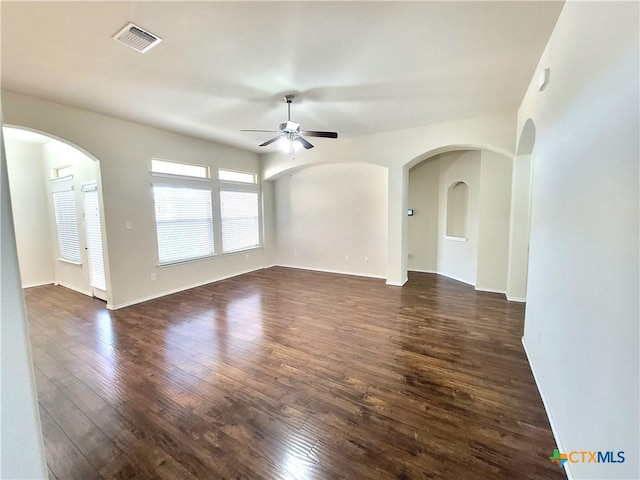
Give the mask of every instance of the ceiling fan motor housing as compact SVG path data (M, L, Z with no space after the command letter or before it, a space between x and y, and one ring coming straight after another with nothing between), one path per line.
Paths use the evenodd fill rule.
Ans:
M289 133L293 133L297 134L300 133L300 124L289 120L289 121L280 124L280 127L279 127L282 132Z

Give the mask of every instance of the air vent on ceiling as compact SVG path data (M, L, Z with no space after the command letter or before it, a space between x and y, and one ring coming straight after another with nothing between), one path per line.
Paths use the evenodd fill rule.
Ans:
M143 53L147 51L162 41L162 39L155 35L132 23L130 23L115 35L114 34L113 39L136 50L137 51Z

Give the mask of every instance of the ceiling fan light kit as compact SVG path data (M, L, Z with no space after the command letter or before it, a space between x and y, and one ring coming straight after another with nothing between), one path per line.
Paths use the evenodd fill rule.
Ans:
M291 104L295 96L286 94L284 98L287 104L287 121L279 125L279 130L275 131L265 130L241 130L252 132L277 133L277 136L270 139L259 145L261 147L267 146L277 141L277 144L282 151L293 154L301 148L310 149L314 147L305 137L339 138L337 132L317 131L303 131L300 124L291 120Z

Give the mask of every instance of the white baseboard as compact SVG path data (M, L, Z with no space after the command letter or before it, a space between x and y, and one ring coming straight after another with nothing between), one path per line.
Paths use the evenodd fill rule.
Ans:
M437 274L450 279L472 286L475 288L475 284L469 282L460 278L450 275L440 272L434 272L437 273Z
M511 297L507 295L506 297L508 301L514 302L525 303L526 303L526 298L515 297Z
M524 335L522 338L522 342L526 356L538 390L544 406L558 450L562 452L566 452L568 451L561 440L557 426L542 386L536 373L536 370L528 349ZM566 475L569 480L574 480L575 476L571 470L571 466L570 462L565 462L564 466ZM549 451L549 455L553 454Z
M78 287L72 286L62 282L54 282L54 285L59 285L69 289L85 295L90 297L94 297L92 291L88 290L84 290Z
M486 292L491 293L501 294L506 296L506 292L503 290L492 289L475 286L475 290L478 291Z
M111 310L115 310L127 307L176 293L198 287L231 278L244 274L263 269L265 267L258 267L224 276L192 284L174 289L161 292L151 295L115 305L107 303L107 309Z
M46 281L44 282L39 282L26 284L22 284L22 288L24 289L42 286L49 285L53 285L56 283L53 281Z
M432 274L438 274L438 272L436 271L431 270L413 269L408 269L409 272L427 273Z
M324 269L308 267L292 265L280 264L275 264L271 266L273 266L311 271L315 271L319 272L345 275L349 275L363 277L379 279L384 279L387 277L383 276L362 273L343 271L328 269Z
M385 281L386 285L393 286L401 287L405 284L407 283L408 279L407 279L402 282L401 283L388 281L387 279L386 283ZM383 276L382 278L384 278Z

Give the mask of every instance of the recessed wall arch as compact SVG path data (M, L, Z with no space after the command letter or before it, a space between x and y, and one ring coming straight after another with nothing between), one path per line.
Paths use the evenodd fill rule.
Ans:
M467 222L469 194L469 186L463 181L455 181L448 187L447 194L446 217L446 237L467 238Z

